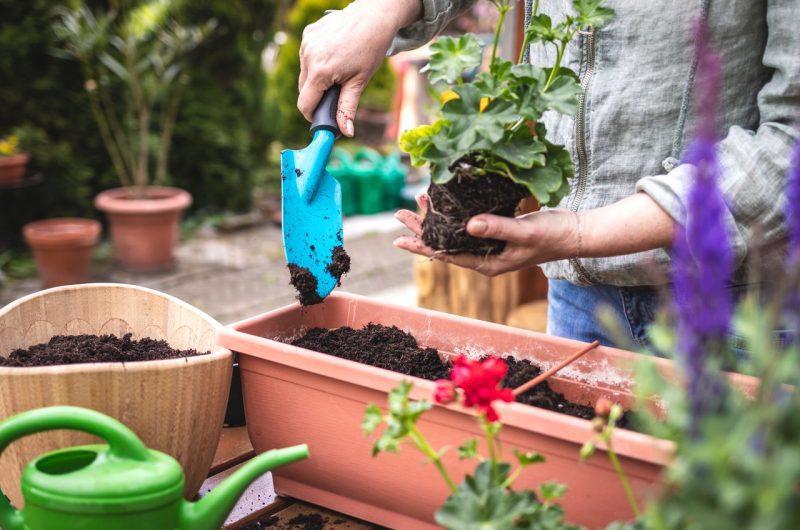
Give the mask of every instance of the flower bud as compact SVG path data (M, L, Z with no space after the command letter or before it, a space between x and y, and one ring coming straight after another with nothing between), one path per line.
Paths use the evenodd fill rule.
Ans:
M590 458L594 454L595 450L595 446L593 442L589 441L584 444L581 448L580 452L580 456L581 460L586 460Z
M595 433L601 433L605 427L606 426L606 422L603 418L599 417L595 417L592 421L592 427Z
M611 411L612 406L612 402L608 398L602 397L596 403L595 408L595 412L596 416L603 418L608 418Z

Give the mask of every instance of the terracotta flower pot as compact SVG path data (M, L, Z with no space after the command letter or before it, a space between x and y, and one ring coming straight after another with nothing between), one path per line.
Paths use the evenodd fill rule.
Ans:
M19 154L7 157L0 157L0 185L5 184L16 184L22 181L30 156L24 152Z
M28 296L0 309L0 355L8 355L12 350L42 343L59 334L132 334L136 339L146 337L165 340L174 348L213 352L207 355L177 359L126 363L92 363L61 366L18 368L0 367L0 420L26 410L55 405L74 405L100 411L119 420L132 429L148 447L170 454L182 464L186 477L185 496L190 499L197 493L210 468L222 429L231 376L232 356L230 351L216 346L218 323L197 309L173 297L138 286L110 284L88 284L50 289ZM22 504L19 484L23 466L35 457L58 448L97 442L95 438L72 431L55 431L28 437L12 444L0 455L0 487L19 508Z
M192 197L187 191L177 188L149 186L145 188L141 198L135 197L131 189L119 188L104 191L97 195L94 202L97 208L106 213L108 218L114 255L124 268L136 271L154 271L169 268L173 263L174 249L179 236L179 224L184 211L191 205Z
M395 325L415 336L421 344L446 352L488 353L528 358L548 366L579 350L583 343L431 311L397 306L339 292L329 296L323 304L302 308L296 304L232 325L221 332L220 344L239 353L248 433L257 452L308 440L313 457L306 462L273 472L277 491L387 526L407 530L435 528L433 515L449 493L432 464L427 466L418 452L404 448L399 454L371 457L371 440L364 439L359 426L367 403L386 404L386 393L405 378L415 382L412 397L432 400L435 383L295 347L272 339L291 336L310 327L362 326L370 322ZM611 465L600 450L588 463L579 462L579 449L592 435L591 422L517 403L500 403L497 407L505 427L500 435L505 456L513 461L512 449L543 452L548 462L526 470L515 487L533 489L546 480L564 483L570 488L562 501L569 521L597 528L633 515ZM592 405L602 395L630 405L628 364L641 356L629 352L601 347L585 356L559 377L550 379L552 387L577 403ZM673 452L673 444L637 432L617 430L614 444L639 499L655 492L657 477ZM436 447L455 446L470 437L482 437L470 410L453 405L436 407L424 416L420 428ZM454 450L445 455L447 468L459 470L454 476L459 481L475 464L459 462ZM669 361L653 360L667 370Z
M32 249L40 278L44 287L52 287L86 282L88 279L93 250L99 238L101 227L97 221L87 219L67 218L55 218L29 223L22 228L26 242Z

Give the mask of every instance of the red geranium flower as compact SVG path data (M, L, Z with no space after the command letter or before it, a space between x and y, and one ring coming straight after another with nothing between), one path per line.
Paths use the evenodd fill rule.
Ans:
M455 359L453 368L450 375L450 379L457 388L461 388L464 393L464 407L475 407L485 414L487 420L493 422L500 419L492 405L493 401L500 400L507 402L515 401L511 389L505 388L500 388L500 384L507 372L507 365L503 360L495 357L490 357L482 361L472 361L462 355Z
M436 380L436 390L434 396L435 401L438 403L444 404L452 402L455 398L455 388L452 382L444 379Z

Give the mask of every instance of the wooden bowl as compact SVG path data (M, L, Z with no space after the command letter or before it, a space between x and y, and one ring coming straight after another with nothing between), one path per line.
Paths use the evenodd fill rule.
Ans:
M220 324L189 304L160 292L132 285L110 284L87 284L52 288L20 299L0 309L0 355L7 356L12 350L46 342L55 335L98 334L132 335L136 339L147 337L166 340L173 348L213 352L207 355L186 358L128 363L92 363L61 366L18 368L0 367L0 420L27 410L56 405L73 405L100 411L117 419L132 429L149 448L160 450L176 458L182 464L186 477L185 497L194 498L209 471L222 429L232 372L232 352L215 345ZM19 487L22 469L27 462L43 453L64 447L99 442L96 438L74 431L54 431L17 440L0 454L0 489L21 509L23 502Z

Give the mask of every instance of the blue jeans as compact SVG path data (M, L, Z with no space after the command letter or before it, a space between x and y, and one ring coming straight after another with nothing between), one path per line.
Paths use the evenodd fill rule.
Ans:
M548 334L588 342L600 340L601 344L626 349L652 349L647 336L649 327L653 322L661 302L658 290L651 287L618 287L607 285L579 286L563 280L550 280L548 295ZM798 334L797 330L782 329L774 331L774 341L783 348L794 341ZM731 333L728 344L739 359L747 355L745 340ZM737 300L746 293L746 286L731 287L732 295ZM598 311L601 307L609 318L601 322L598 318ZM616 335L606 326L608 319L615 323Z
M597 310L603 307L616 322L619 332L630 342L639 347L647 345L647 328L654 320L660 299L655 289L646 287L618 287L607 285L578 286L564 280L550 280L548 295L548 334L588 342L599 340L605 346L626 347L630 346L621 343L597 317Z

